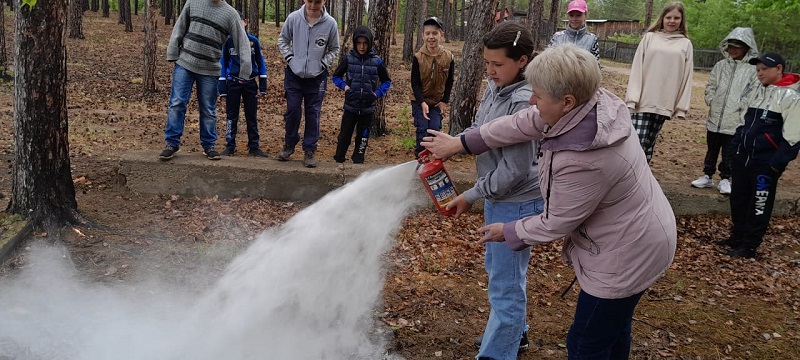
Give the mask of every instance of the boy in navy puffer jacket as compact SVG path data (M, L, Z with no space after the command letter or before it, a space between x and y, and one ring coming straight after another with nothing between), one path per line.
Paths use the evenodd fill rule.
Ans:
M221 71L218 81L218 91L221 97L226 97L226 148L223 153L224 155L233 156L236 149L236 135L238 126L239 110L239 103L243 102L244 108L248 138L248 151L251 156L264 157L269 156L259 148L259 135L257 127L257 95L266 95L267 89L267 71L258 38L249 33L247 34L250 44L249 56L252 64L252 73L250 79L242 79L237 76L241 64L240 56L233 45L230 35L222 48ZM245 29L249 20L240 14Z
M370 29L364 26L359 26L354 30L353 39L353 47L344 60L340 62L332 77L334 84L345 92L344 108L336 152L333 159L338 163L343 163L346 159L345 155L350 145L354 129L356 130L356 138L352 158L353 163L363 163L369 135L370 124L375 107L375 101L386 95L391 85L389 74L382 60L372 48L373 40L373 35Z
M733 257L754 258L769 225L774 203L778 180L788 163L796 158L800 149L800 94L797 90L800 85L800 75L783 72L787 62L778 54L768 53L756 58L750 59L749 63L756 66L758 79L762 85L753 90L747 97L744 113L744 124L738 127L732 141L734 150L732 175L731 212L732 225L730 238L719 243L734 248L727 253Z

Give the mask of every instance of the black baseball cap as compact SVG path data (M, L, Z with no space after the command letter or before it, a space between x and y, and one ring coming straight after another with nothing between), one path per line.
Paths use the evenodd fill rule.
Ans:
M433 16L428 18L423 22L423 26L428 25L433 25L438 27L443 30L443 22L437 17Z
M776 67L780 64L785 70L786 64L784 58L780 55L776 53L765 53L757 58L753 58L748 61L750 65L756 65L761 63L768 67Z

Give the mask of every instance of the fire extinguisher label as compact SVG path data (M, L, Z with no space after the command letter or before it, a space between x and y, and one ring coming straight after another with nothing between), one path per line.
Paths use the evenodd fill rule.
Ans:
M437 202L441 204L445 204L456 197L456 190L444 170L440 170L432 175L425 177L426 181L434 196Z

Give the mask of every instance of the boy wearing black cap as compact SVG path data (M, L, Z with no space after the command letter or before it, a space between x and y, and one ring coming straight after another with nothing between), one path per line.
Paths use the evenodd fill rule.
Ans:
M443 24L437 17L430 17L424 21L421 35L424 42L423 46L414 56L412 60L411 81L412 90L411 99L412 113L416 130L416 140L415 157L424 149L420 144L423 137L428 136L427 130L431 129L439 131L442 127L442 119L447 107L454 80L454 58L451 52L445 49L440 43L444 35Z
M800 76L796 74L784 74L785 60L779 54L769 53L750 59L749 63L756 66L758 79L761 85L756 87L747 97L744 125L737 128L732 144L734 151L732 178L731 209L732 225L730 238L720 244L732 247L727 253L730 257L754 258L758 247L768 227L774 203L778 179L790 161L795 159L800 149L800 94L797 90L800 85Z

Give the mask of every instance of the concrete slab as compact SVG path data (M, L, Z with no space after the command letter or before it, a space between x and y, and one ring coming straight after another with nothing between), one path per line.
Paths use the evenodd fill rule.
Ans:
M180 153L170 161L160 161L155 151L133 151L123 154L120 160L120 174L124 176L128 188L138 193L192 195L204 197L218 196L227 198L234 197L251 197L282 201L295 201L312 202L355 178L363 172L383 167L389 164L356 164L348 163L343 166L332 162L322 161L317 168L305 168L299 158L286 162L280 162L273 158L265 159L240 156L226 157L218 161L210 161L198 153L190 154ZM730 214L728 197L720 194L714 189L696 189L686 184L669 184L661 183L676 215ZM774 215L799 215L800 194L779 188ZM467 189L474 184L475 172L449 171L457 189ZM482 206L477 206L473 209L478 210Z
M4 260L7 255L24 239L30 234L31 228L27 221L15 215L9 215L5 213L0 213L0 262Z

